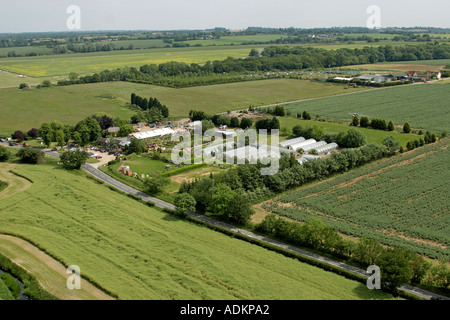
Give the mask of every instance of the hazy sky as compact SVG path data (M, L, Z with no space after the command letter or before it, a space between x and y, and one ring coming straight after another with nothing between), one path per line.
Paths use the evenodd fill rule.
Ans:
M233 29L241 29L251 26L274 27L297 27L302 28L344 26L358 26L365 27L369 15L366 11L369 5L378 5L381 9L381 27L398 26L419 26L450 27L450 0L279 0L126 0L0 0L0 33L13 32L69 31L65 23L69 16L66 12L69 5L78 5L81 10L81 30L133 30L138 29L151 30L198 29L221 27Z

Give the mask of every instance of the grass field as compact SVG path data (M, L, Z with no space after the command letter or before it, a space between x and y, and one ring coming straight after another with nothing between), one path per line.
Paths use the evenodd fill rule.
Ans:
M383 299L392 297L383 293L370 291L365 285L299 262L281 255L184 221L120 195L78 174L70 173L49 165L19 166L16 171L34 181L29 188L3 199L0 203L0 232L8 232L26 237L68 265L78 265L83 274L93 279L104 288L116 294L122 299Z
M76 124L79 120L96 112L105 112L113 116L129 119L134 112L125 106L133 92L143 97L156 97L169 108L170 114L173 119L186 118L191 109L203 110L211 114L233 110L247 108L251 105L263 105L295 100L340 94L344 92L342 85L337 85L298 80L275 79L258 81L178 89L125 82L101 83L37 89L22 91L17 88L5 89L0 90L0 111L2 115L0 119L0 135L8 136L16 130L29 130L33 127L38 127L44 122L56 120L64 124Z
M63 300L110 300L112 298L86 281L82 279L80 290L68 290L66 285L67 277L66 266L64 266L31 244L21 239L5 235L0 234L0 249L2 254L37 278L42 286L49 292L56 297ZM0 285L0 298L1 296L1 283Z
M422 84L373 90L356 94L337 97L332 97L302 102L286 105L285 108L293 113L302 112L305 110L312 114L327 118L350 121L353 113L358 113L362 116L367 116L370 118L381 118L387 121L391 120L397 125L403 125L407 120L413 128L422 128L441 132L444 131L449 131L449 119L450 83L447 81L434 84Z
M445 140L387 159L376 162L345 174L286 193L261 205L268 211L301 221L305 221L312 216L318 217L335 230L346 234L358 237L364 236L388 245L404 247L433 258L439 257L450 258L450 212L448 208L448 184L450 173L448 169L450 139Z
M122 67L139 67L145 64L158 64L171 61L190 63L203 63L210 60L223 60L230 56L236 58L249 56L250 48L247 46L231 46L227 47L198 47L176 48L160 48L144 50L114 51L108 53L102 52L89 53L31 57L24 57L0 59L0 69L36 77L68 75L71 72L82 74L98 72L108 69L110 70Z
M292 128L296 125L300 125L305 128L315 126L317 126L323 129L325 133L333 133L346 132L351 129L355 129L362 132L367 138L367 142L370 144L371 143L381 144L384 138L391 135L397 140L405 147L408 141L413 140L419 139L422 137L417 135L400 133L400 128L397 128L397 130L391 132L358 127L348 126L350 125L330 122L313 121L301 120L295 118L285 117L281 117L277 119L279 119L281 127L285 127L289 129L290 132L292 132Z

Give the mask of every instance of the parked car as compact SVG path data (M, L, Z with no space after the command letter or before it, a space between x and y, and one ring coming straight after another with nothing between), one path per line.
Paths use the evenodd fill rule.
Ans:
M52 148L51 151L57 151L57 148Z
M15 145L19 145L19 143L18 142L14 142Z
M0 142L5 142L5 139L1 138L0 137Z
M100 155L96 156L96 159L102 159L102 156L98 156Z
M15 146L15 143L13 142L9 142L9 146Z

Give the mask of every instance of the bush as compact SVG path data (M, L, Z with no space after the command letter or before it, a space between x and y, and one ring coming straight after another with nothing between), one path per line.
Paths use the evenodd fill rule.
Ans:
M6 147L0 146L0 162L9 160L11 156L11 153Z
M11 275L7 273L4 273L0 275L0 278L3 282L8 288L11 292L13 296L14 299L18 299L20 295L20 287L18 283L16 281Z
M409 123L407 122L406 122L403 127L403 132L408 134L409 133L411 132L411 127Z
M44 161L44 157L45 155L43 151L30 148L22 148L24 149L20 149L17 155L23 163L35 164L40 163Z
M150 207L154 207L155 205L155 203L151 201L147 201L146 204Z
M28 84L24 83L22 83L19 85L19 89L23 89L28 87Z
M14 139L20 141L24 141L26 138L25 134L22 131L18 130L16 131L11 135L12 139Z
M366 145L367 141L367 139L365 135L361 132L355 129L350 129L343 137L341 143L342 147L347 148L357 148Z

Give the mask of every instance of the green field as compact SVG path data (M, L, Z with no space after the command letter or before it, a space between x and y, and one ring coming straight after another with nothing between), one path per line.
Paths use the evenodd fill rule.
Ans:
M190 109L202 110L211 114L233 110L247 108L251 105L263 105L295 100L340 94L344 92L343 86L298 80L275 79L258 81L177 89L124 82L101 83L37 89L22 91L17 88L5 89L0 90L0 111L2 115L0 119L0 135L8 136L16 130L29 130L33 127L39 127L44 122L56 120L64 124L75 124L82 118L97 112L105 112L113 116L129 119L134 112L125 106L133 92L143 97L155 97L168 107L172 118L187 118Z
M190 63L202 63L212 60L222 60L228 57L240 58L248 56L250 49L248 46L230 46L228 47L198 47L176 48L160 48L144 50L131 50L121 51L86 53L33 57L24 57L0 59L0 69L36 77L67 75L72 72L80 74L99 72L108 69L110 70L122 67L139 67L145 64L158 64L171 61Z
M10 73L6 71L0 71L0 89L2 88L6 88L13 87L18 88L21 83L25 83L29 85L36 85L40 84L45 80L49 80L53 82L57 82L52 78L51 77L37 78L31 77L21 78L18 74Z
M4 56L6 58L9 52L14 52L18 55L24 55L28 54L33 53L44 55L51 55L52 53L52 49L42 46L28 46L26 47L14 47L0 48L0 56Z
M299 262L259 247L184 221L118 194L80 174L70 173L51 165L23 166L13 169L35 182L28 188L3 199L0 203L0 232L11 233L25 237L68 265L78 265L83 275L95 280L100 286L118 295L120 299L320 299L382 299L391 297L385 293L369 291L365 285Z
M305 221L312 216L318 217L337 231L357 237L367 237L388 245L404 247L433 258L439 257L450 258L450 212L448 206L448 184L450 173L448 169L450 139L441 141L392 158L378 161L345 174L286 193L262 206L267 210L296 220Z
M419 136L417 135L400 133L400 127L395 131L390 132L388 131L376 130L367 128L355 127L346 124L342 124L331 122L312 121L306 120L302 120L294 118L286 117L278 117L281 127L285 127L289 129L290 132L292 132L292 128L297 125L300 125L305 128L310 127L317 126L323 129L324 133L333 133L346 132L351 129L355 129L362 132L367 138L367 143L372 143L381 144L384 138L391 135L397 140L405 147L408 141L423 138L423 136Z
M307 111L314 115L327 118L350 121L353 113L358 113L362 116L368 116L370 119L375 118L381 118L387 121L391 120L397 125L403 125L407 120L413 128L422 128L441 132L444 131L449 131L449 119L450 83L446 82L432 84L421 84L410 86L405 86L382 89L374 89L370 91L349 95L319 99L286 105L285 108L293 113Z

